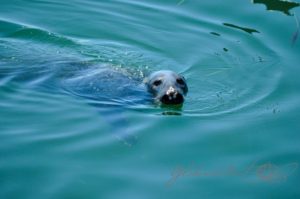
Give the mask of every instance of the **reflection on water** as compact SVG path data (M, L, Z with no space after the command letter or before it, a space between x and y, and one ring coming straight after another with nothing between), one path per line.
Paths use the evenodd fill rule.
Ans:
M298 38L299 34L299 29L300 29L298 17L295 15L296 29L296 30L292 36L292 45L296 45L295 44Z
M218 33L214 32L210 32L210 34L217 36L222 36Z
M267 10L279 11L285 13L287 15L291 15L290 11L291 9L299 6L300 4L296 2L289 1L275 0L253 0L253 3L256 4L263 4L265 5Z
M223 23L224 26L226 26L242 30L250 34L254 33L258 33L260 32L256 30L251 28L243 27L238 26L233 24L227 23Z

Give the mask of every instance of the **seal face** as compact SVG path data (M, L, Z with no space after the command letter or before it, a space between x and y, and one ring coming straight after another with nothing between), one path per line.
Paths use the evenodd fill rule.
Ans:
M185 80L184 77L172 71L166 70L161 70L163 71L158 71L151 74L146 78L145 82L150 93L151 92L154 96L155 100L167 105L179 105L183 103L184 101L184 97L187 93L188 92L188 88Z

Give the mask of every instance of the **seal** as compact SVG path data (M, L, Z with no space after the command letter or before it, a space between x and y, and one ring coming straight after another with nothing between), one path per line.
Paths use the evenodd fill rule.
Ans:
M160 70L162 71L158 71L154 72L147 77L144 81L146 85L149 92L153 94L155 101L166 105L179 105L183 104L184 100L184 98L186 95L188 91L188 87L186 83L186 81L184 77L172 71L166 70Z

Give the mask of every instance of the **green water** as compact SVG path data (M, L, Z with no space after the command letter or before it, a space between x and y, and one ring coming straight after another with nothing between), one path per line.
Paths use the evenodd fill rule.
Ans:
M139 1L135 0L72 0L68 1L48 0L1 0L0 15L0 198L179 198L300 198L299 184L300 180L300 91L300 42L298 37L300 16L299 1L259 0L198 1L192 0ZM91 105L91 101L77 96L71 92L82 82L80 78L95 74L102 78L102 66L125 72L131 78L142 78L150 71L169 69L185 75L189 86L189 92L182 110L170 110L147 103L136 102L142 95L132 95L129 99L114 98L114 94L122 94L122 88L128 83L109 80L101 88L107 88L110 92L101 92L102 100L92 102L98 105ZM111 112L113 105L120 107ZM117 133L127 132L129 137ZM129 84L135 89L139 85Z

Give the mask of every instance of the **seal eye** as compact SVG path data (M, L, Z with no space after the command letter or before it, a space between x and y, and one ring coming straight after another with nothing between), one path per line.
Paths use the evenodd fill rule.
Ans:
M162 81L160 80L155 80L153 83L154 86L157 86L161 85Z
M176 81L178 84L183 85L185 84L184 80L182 78L178 78Z

